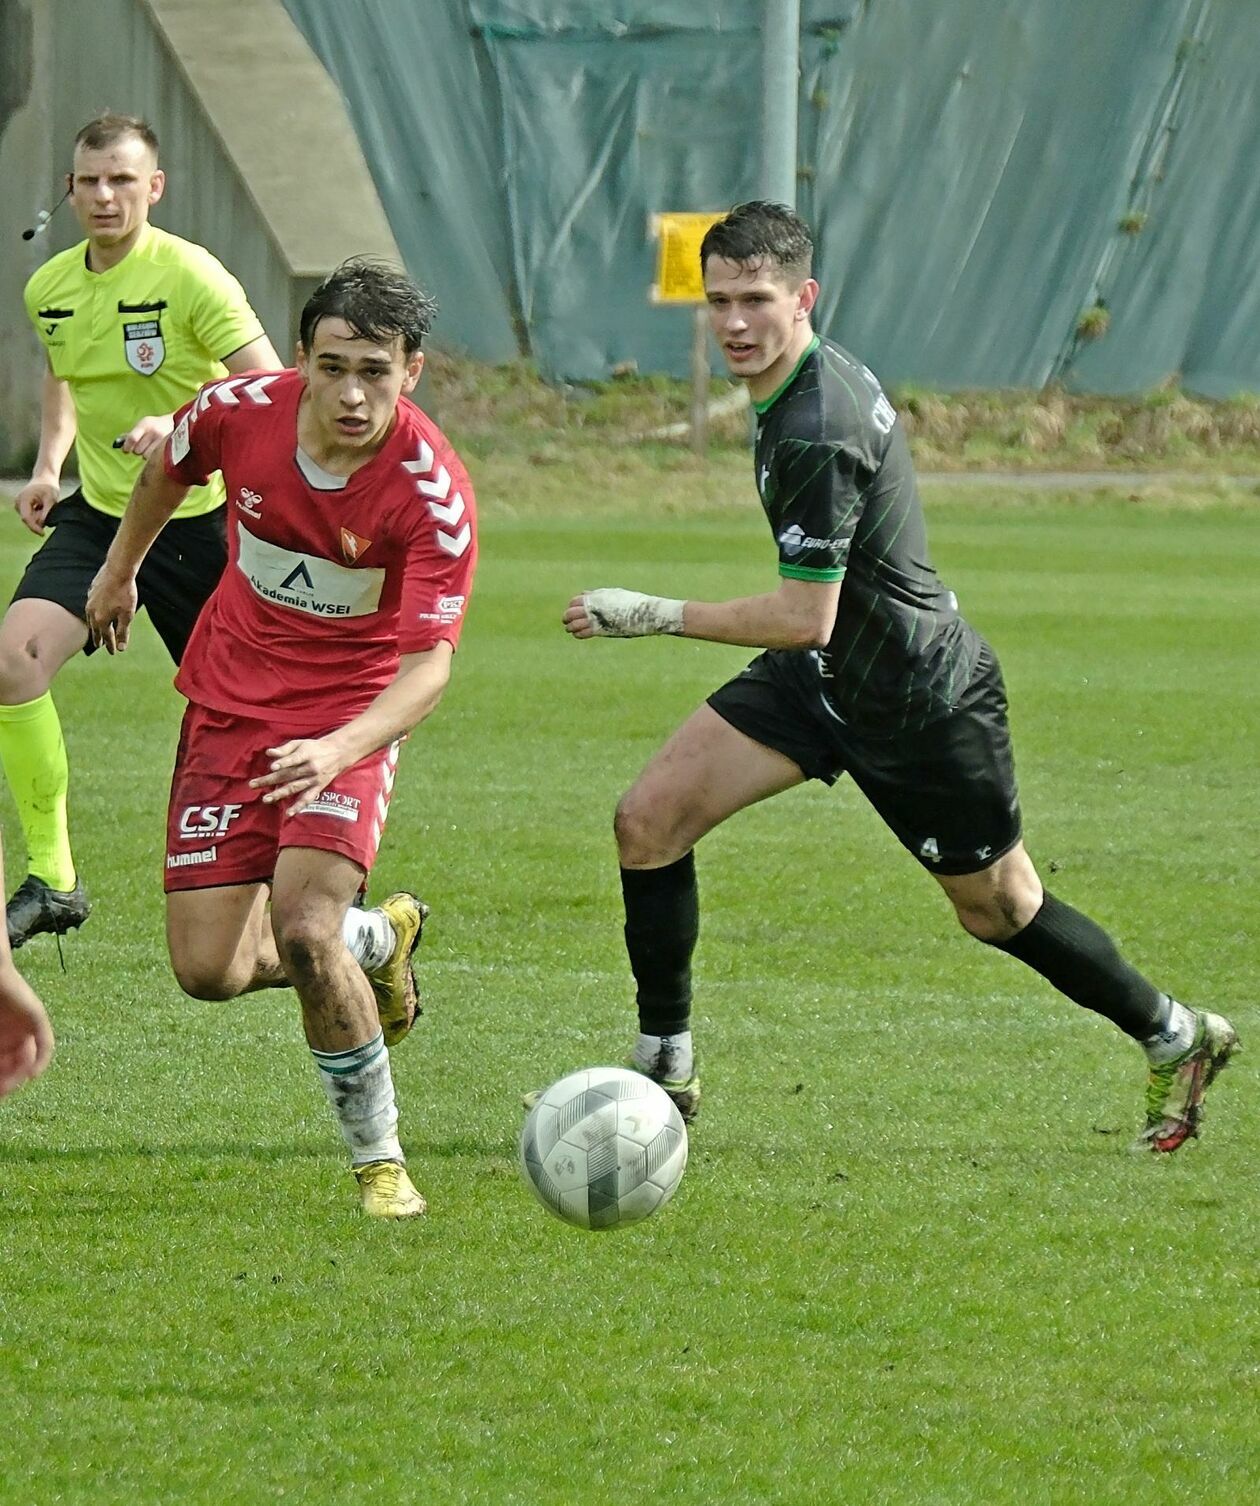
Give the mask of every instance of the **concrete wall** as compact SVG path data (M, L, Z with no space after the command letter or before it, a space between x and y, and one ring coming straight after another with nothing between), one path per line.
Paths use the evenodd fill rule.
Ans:
M33 457L38 427L38 407L42 357L23 310L21 294L25 282L47 253L47 237L23 243L20 230L34 224L37 210L51 207L57 194L53 162L52 92L46 83L52 77L49 8L44 0L0 0L0 181L8 186L0 263L0 464L28 466Z
M9 0L0 0L0 33L6 58L19 54L14 91L24 100L0 126L0 170L25 218L55 200L77 128L106 108L145 116L158 132L168 185L153 221L212 250L241 280L282 358L291 358L299 310L319 278L348 255L364 253L401 260L340 97L333 82L277 0ZM43 258L83 238L68 207L58 214L48 234L0 259L0 326L6 355L0 366L0 464L23 460L36 435L41 355L21 312L21 285Z

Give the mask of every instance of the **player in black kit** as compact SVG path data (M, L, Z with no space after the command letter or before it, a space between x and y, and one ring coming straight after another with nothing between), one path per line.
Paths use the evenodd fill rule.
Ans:
M715 692L655 755L617 807L616 821L630 965L636 981L640 1028L632 1064L662 1084L689 1121L701 1097L690 1028L691 962L700 924L693 845L736 811L814 777L830 784L847 772L903 845L939 883L968 933L1026 963L1076 1003L1104 1015L1144 1047L1148 1060L1145 1124L1133 1149L1167 1154L1198 1133L1206 1088L1239 1046L1236 1032L1224 1017L1185 1007L1133 969L1100 926L1045 890L1024 847L1001 670L991 648L963 617L930 562L923 516L903 427L875 378L859 361L813 332L812 241L808 227L786 207L756 201L738 206L709 230L700 250L713 331L732 375L746 380L757 412L756 482L778 553L780 584L772 593L720 602L678 601L608 587L573 598L563 624L577 638L665 633L765 650L741 674Z

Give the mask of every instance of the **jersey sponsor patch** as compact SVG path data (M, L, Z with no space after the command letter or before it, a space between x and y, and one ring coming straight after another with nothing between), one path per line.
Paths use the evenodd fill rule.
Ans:
M170 438L170 458L173 465L178 465L187 458L190 452L190 422L192 415L191 409L175 428Z
M349 618L370 615L378 610L386 573L383 568L350 568L315 555L298 553L282 548L249 533L238 521L238 567L256 594L267 601L321 618Z
M360 798L325 789L316 800L299 812L297 816L327 816L353 823L359 821L361 802Z
M434 611L417 613L418 620L428 622L437 622L444 625L457 623L463 614L467 598L463 595L445 595L437 599Z
M845 538L825 538L806 535L798 524L793 523L780 533L778 542L783 553L790 556L815 550L832 550L847 555L849 540Z
M885 394L881 390L872 409L872 420L881 434L889 434L895 424L897 416L896 411Z
M199 805L185 806L181 812L178 829L180 841L203 840L209 837L223 837L232 823L241 813L242 806L238 804Z

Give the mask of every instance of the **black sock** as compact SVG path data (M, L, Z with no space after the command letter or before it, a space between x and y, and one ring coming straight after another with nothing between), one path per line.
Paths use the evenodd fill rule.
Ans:
M624 931L629 960L636 983L641 1033L661 1036L675 1035L690 1029L691 983L690 965L699 932L699 904L693 852L689 852L674 863L657 869L620 869L626 919Z
M991 943L1034 969L1074 1002L1105 1016L1131 1037L1143 1042L1164 1028L1170 1005L1169 998L1122 958L1113 941L1099 925L1046 891L1040 910L1027 926L1008 941Z

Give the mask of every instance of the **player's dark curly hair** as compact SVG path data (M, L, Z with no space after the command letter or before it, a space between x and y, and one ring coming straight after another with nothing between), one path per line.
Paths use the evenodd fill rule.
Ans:
M304 306L300 318L299 337L304 350L310 351L318 321L330 317L343 319L359 337L389 345L400 335L408 357L421 349L423 337L429 333L437 308L436 300L423 292L404 272L386 262L366 257L356 257L343 262L316 288Z
M702 273L709 256L715 256L741 264L769 261L776 265L790 282L802 282L811 275L813 239L808 225L788 206L775 202L755 200L737 205L723 218L710 227L700 245L700 259Z

